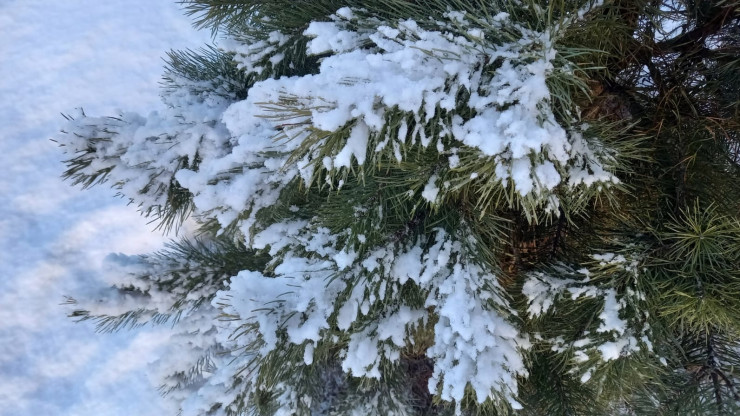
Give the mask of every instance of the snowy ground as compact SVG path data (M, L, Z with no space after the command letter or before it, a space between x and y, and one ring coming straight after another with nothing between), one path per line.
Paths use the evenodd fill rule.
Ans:
M146 114L160 105L157 90L165 50L195 48L209 40L209 33L195 31L173 0L115 0L104 2L93 0L1 0L0 5L0 165L0 341L0 415L14 416L35 415L160 415L166 412L156 392L150 389L145 367L155 356L160 338L152 332L95 335L91 324L75 324L64 315L63 295L78 295L96 287L96 269L109 252L140 253L155 250L163 240L125 201L113 198L114 191L102 187L83 192L61 182L61 151L50 140L64 120L60 114L82 106L89 115L115 115L117 107Z

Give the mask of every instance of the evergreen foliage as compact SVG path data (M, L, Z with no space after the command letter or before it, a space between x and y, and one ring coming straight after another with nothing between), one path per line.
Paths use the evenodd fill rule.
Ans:
M187 0L182 3L195 24L221 37L216 47L169 53L162 88L166 111L145 117L127 112L110 118L73 114L57 140L68 156L65 177L83 188L108 182L167 231L176 231L188 217L198 223L198 238L173 243L161 253L142 257L111 256L108 278L114 290L93 299L70 299L73 318L95 321L102 332L165 323L172 325L170 352L155 364L163 390L184 415L727 415L740 413L740 44L740 0L362 0Z

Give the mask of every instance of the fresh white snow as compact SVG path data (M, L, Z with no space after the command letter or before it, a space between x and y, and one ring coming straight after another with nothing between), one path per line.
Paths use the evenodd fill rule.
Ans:
M69 113L81 105L89 115L115 115L117 107L145 113L159 107L158 86L164 53L171 48L196 48L209 41L209 33L196 32L173 0L119 0L103 2L91 0L3 0L0 6L0 167L0 272L0 414L17 416L34 415L106 416L127 415L160 415L169 411L155 390L150 387L147 363L156 359L164 338L153 330L132 334L95 334L92 323L75 324L65 316L64 295L84 295L102 287L100 268L108 252L143 253L160 248L162 237L122 199L113 198L114 192L105 186L82 192L60 181L62 153L50 140L64 121L60 113Z

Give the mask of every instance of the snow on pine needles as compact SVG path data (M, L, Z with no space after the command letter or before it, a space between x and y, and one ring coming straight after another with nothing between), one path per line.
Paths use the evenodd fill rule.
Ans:
M177 316L180 333L199 333L190 362L230 350L233 360L208 358L209 370L184 384L200 394L201 404L191 395L176 395L185 414L196 414L216 402L231 410L267 391L275 392L280 409L302 409L325 415L328 393L297 386L304 369L327 364L327 351L335 351L339 375L382 381L425 329L433 334L424 352L434 365L427 386L430 392L458 407L471 391L480 404L488 401L519 409L517 379L527 376L524 354L532 346L491 263L482 253L474 226L461 219L452 230L442 225L419 227L469 184L509 191L511 207L524 203L557 214L559 195L604 189L619 182L613 172L614 154L551 94L547 81L554 76L574 76L554 45L564 25L524 26L505 10L476 20L464 12L447 10L440 20L381 19L362 9L343 8L296 34L272 30L248 43L233 35L215 55L227 59L228 74L204 81L191 74L170 74L171 86L162 93L168 110L145 117L127 112L113 119L76 115L58 139L71 158L69 175L84 183L108 180L146 212L164 217L192 214L218 238L234 242L240 251L270 256L263 265L237 270L228 279L211 278L176 302L193 306ZM527 285L531 314L545 313L553 301L540 291L563 289L532 280ZM620 305L612 292L598 292L607 299L602 331L624 334L618 314ZM380 172L402 172L420 159L433 162L398 182ZM389 400L404 414L404 395L358 401L363 410ZM290 50L301 43L306 47L299 63ZM297 67L314 58L314 69L300 74ZM203 320L218 313L226 320L208 326ZM134 286L151 297L155 292L146 287ZM230 393L220 397L215 386L222 386ZM313 201L314 196L341 203ZM229 375L240 374L232 386ZM173 361L169 372L180 372ZM335 377L327 369L320 377Z

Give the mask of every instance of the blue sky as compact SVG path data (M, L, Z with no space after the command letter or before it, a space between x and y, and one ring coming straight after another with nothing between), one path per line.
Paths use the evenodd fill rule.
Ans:
M36 415L159 415L168 413L165 404L151 387L146 365L157 358L157 350L165 338L157 330L96 335L91 324L76 324L65 316L64 295L83 296L104 285L98 278L103 258L110 252L145 253L160 248L164 237L105 186L83 192L61 181L63 155L51 140L64 122L60 114L82 106L88 115L115 115L118 108L146 114L159 107L158 86L164 53L170 49L196 48L209 41L209 33L195 31L174 0L70 0L51 2L47 0L2 0L0 10L0 189L0 415L15 416Z

